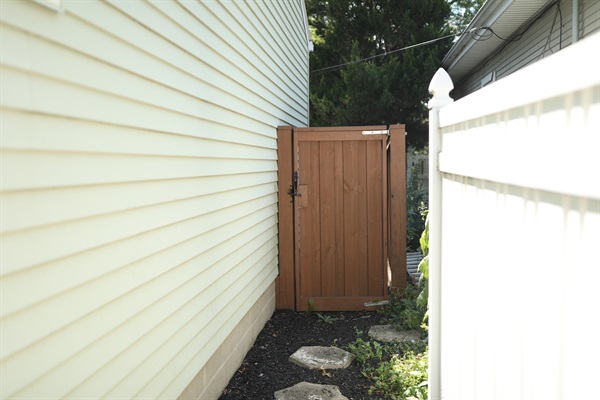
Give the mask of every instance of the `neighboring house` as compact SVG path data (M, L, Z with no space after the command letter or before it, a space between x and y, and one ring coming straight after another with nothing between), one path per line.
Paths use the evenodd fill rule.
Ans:
M306 126L308 122L308 34L304 1L156 1L2 0L0 4L1 36L1 209L1 398L148 398L217 399L275 307L275 281L278 271L276 126Z
M487 1L468 28L480 33L479 39L467 34L458 40L443 61L443 66L431 80L430 149L430 399L526 399L561 400L597 397L594 386L600 349L600 327L595 318L600 300L597 284L600 280L600 110L600 3L596 0L563 1L529 0ZM447 97L454 86L455 101Z
M496 1L488 0L470 23L467 29L470 33L463 35L454 45L443 60L442 65L454 82L453 99L458 99L508 75L526 66L534 63L580 40L600 31L600 2L596 0L526 0Z

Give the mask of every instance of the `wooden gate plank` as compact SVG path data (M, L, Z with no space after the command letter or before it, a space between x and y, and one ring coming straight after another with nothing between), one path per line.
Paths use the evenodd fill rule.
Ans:
M344 173L343 143L337 140L334 144L334 155L335 159L334 164L334 202L336 211L335 216L336 259L335 280L335 296L344 296L345 292L345 255L344 232Z
M322 278L321 285L321 292L322 296L336 296L336 248L335 215L336 211L335 206L335 151L334 142L320 142L320 156L319 160L320 188L321 240L320 244L321 252L321 274Z
M312 256L310 262L312 266L312 296L322 296L321 258L321 226L320 203L320 142L310 142L310 161L308 167L310 171L308 183L309 189L309 196L310 224L311 229L307 232L310 236L309 240Z
M318 158L318 151L314 151L314 142L302 141L298 143L298 153L305 154L307 158L299 161L298 168L300 181L300 185L306 188L301 195L304 197L308 196L308 199L302 199L302 203L307 207L298 207L299 218L305 222L304 226L311 228L309 229L300 229L298 233L299 260L297 268L300 272L300 295L306 297L320 296L320 277L315 276L316 271L320 269L320 256L318 257L318 248L320 244L320 234L318 208L318 177L313 176L315 169L311 167L315 162L315 153Z
M378 142L368 142L367 147L367 181L369 185L367 193L368 201L367 207L368 221L368 295L382 295L383 281L383 269L379 267L383 264L383 207L383 184L382 180L383 176L382 160L383 152L382 143Z
M344 195L344 240L345 256L345 288L344 292L346 296L359 296L359 285L358 256L359 258L358 245L359 232L357 206L358 208L358 187L357 183L358 177L358 167L356 163L357 145L357 141L348 141L343 143L344 180L343 179Z
M357 152L355 160L357 168L358 223L358 236L357 240L358 254L357 266L358 268L359 290L358 294L361 296L367 296L369 293L368 266L368 236L370 232L368 230L368 206L367 197L369 189L367 182L367 141L362 140L357 142Z

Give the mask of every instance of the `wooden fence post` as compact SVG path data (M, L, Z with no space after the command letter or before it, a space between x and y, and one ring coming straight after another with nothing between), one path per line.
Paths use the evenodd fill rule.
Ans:
M398 289L405 288L407 283L406 270L406 163L405 140L405 125L392 125L390 128L390 155L389 153L390 173L390 215L389 262L392 276L391 283L392 288Z
M276 309L290 309L295 310L295 283L294 256L295 252L293 219L294 205L290 200L290 196L288 193L288 186L292 181L293 168L292 161L292 127L286 126L277 128L278 162L278 213L279 251L279 275L276 280Z

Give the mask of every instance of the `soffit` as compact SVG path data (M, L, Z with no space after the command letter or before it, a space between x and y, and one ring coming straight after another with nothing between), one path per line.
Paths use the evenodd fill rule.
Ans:
M548 4L555 0L488 0L479 11L473 19L466 30L467 33L460 37L444 58L441 66L446 69L454 82L459 82L464 76L503 44L503 40L493 35L488 40L479 40L468 31L481 27L490 27L500 37L507 39Z

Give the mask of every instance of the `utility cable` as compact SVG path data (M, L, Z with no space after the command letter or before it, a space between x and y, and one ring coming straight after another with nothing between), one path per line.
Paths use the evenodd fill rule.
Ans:
M326 72L337 69L342 68L354 64L389 55L398 52L426 45L442 40L452 37L459 36L463 34L463 32L455 34L451 34L424 42L385 52L384 53L345 63L340 64L315 70L311 71L311 73Z
M490 27L484 26L486 27L479 27L473 28L467 31L463 31L459 33L446 35L442 37L412 45L389 51L376 55L344 63L318 69L309 72L312 73L322 73L331 71L362 62L386 56L398 52L427 45L446 39L470 33L476 41L484 41L489 39L494 36L503 41L515 41L521 38L520 37L512 39L506 39L499 36ZM477 33L482 30L486 33Z
M393 50L369 57L311 71L309 73L324 73L343 68L347 66L389 55L398 52L430 44L452 37L461 36L468 33L471 34L473 39L477 41L483 41L488 40L495 36L506 44L520 40L530 27L542 17L551 6L558 5L558 12L560 19L560 35L559 50L562 46L562 13L560 9L560 1L556 0L550 4L540 13L519 33L511 37L506 38L499 36L490 26L477 27L454 34L450 34L445 36L416 44ZM554 27L554 22L550 33L551 34ZM478 32L483 30L483 34Z

